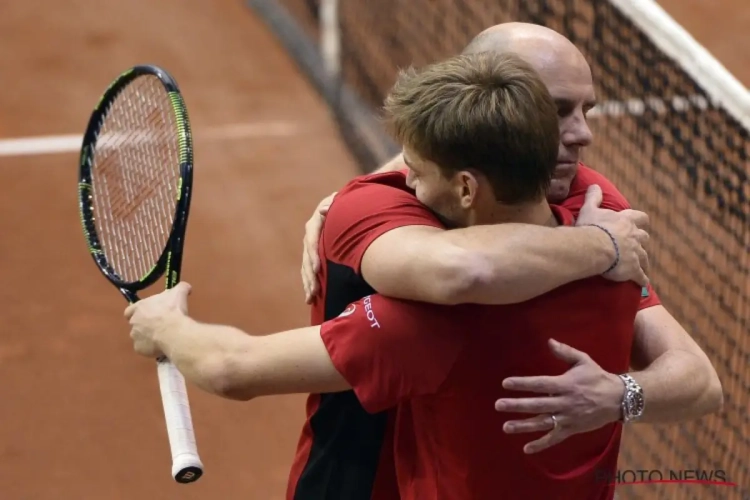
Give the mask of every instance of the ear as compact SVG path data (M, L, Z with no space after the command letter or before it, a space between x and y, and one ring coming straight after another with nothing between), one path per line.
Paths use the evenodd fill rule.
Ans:
M454 178L456 192L459 198L460 204L463 209L468 209L472 207L477 199L479 187L479 181L476 175L469 171L459 171Z

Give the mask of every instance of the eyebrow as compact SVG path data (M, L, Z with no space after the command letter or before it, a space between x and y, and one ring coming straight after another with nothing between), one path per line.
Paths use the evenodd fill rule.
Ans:
M570 99L564 98L553 98L556 105L561 107L565 106L570 107L575 107L575 101ZM594 106L597 104L597 99L586 99L583 104L590 106Z

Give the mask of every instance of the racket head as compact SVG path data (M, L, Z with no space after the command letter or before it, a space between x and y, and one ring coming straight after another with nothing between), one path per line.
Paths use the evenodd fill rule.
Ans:
M166 70L154 65L137 65L122 73L109 85L91 114L82 143L79 166L78 192L81 223L90 254L100 270L131 302L137 299L135 293L151 285L168 270L167 287L174 286L179 280L183 247L192 187L193 153L192 135L186 108L176 81ZM123 211L138 215L139 220L124 221ZM147 226L157 219L160 227L160 233ZM147 252L133 252L133 244L142 246ZM148 191L159 193L149 198Z

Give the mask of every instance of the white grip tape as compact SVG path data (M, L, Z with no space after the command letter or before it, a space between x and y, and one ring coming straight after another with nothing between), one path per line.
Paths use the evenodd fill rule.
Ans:
M172 477L179 482L191 482L202 475L203 465L198 455L191 414L184 377L168 359L157 361L159 382L172 457ZM196 473L184 470L188 468L197 468L200 472Z

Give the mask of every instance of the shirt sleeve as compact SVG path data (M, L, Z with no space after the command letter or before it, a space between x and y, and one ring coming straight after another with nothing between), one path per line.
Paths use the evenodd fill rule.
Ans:
M413 225L429 226L439 228L443 227L433 213L418 201L414 195L403 189L388 184L372 182L361 182L335 197L326 217L322 235L322 243L327 258L333 261L347 266L359 273L363 256L370 244L385 233L396 228ZM403 175L398 172L390 175Z
M373 413L388 409L407 399L435 393L447 378L455 362L462 351L467 336L449 326L456 323L458 316L453 309L424 303L396 300L377 295L371 295L349 306L338 318L325 322L321 327L321 336L335 367L349 383L366 411Z
M642 288L641 297L638 310L641 310L658 305L661 305L661 301L656 292L650 283L647 286Z

